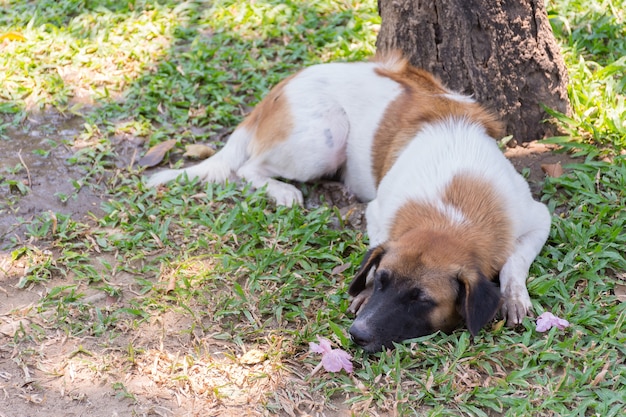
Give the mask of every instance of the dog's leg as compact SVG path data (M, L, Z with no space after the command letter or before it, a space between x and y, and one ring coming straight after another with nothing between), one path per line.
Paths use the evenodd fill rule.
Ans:
M527 231L517 238L514 249L500 272L500 278L501 290L504 300L502 308L502 313L509 325L513 326L521 323L524 318L529 314L532 306L526 285L527 275L532 263L541 250L549 234L551 219L550 214L545 205L534 201L522 219L528 227Z
M366 210L366 221L370 247L374 247L383 244L388 238L388 227L383 223L383 219L381 217L381 208L378 199L374 199L368 203Z
M278 176L265 161L259 158L253 158L247 162L237 171L237 175L243 178L255 188L261 188L267 186L266 191L269 196L274 199L277 205L291 206L294 204L303 205L303 196L300 190L290 184L271 178L274 176Z
M252 155L237 171L237 175L249 182L256 188L266 186L268 195L275 200L277 204L289 206L303 203L302 193L294 186L275 179L282 178L303 182L319 178L326 175L335 173L346 161L346 145L349 133L349 120L344 110L337 104L325 101L324 112L304 106L298 107L295 116L295 127L288 140L260 150L252 147Z

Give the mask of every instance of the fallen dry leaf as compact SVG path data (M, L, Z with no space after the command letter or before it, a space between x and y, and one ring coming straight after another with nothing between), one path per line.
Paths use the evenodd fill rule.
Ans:
M193 159L205 159L210 157L215 154L215 150L208 146L201 144L190 144L185 146L186 152L182 155L186 158Z
M264 361L267 357L266 353L258 349L249 349L240 359L240 363L247 365L252 365L260 363Z
M542 163L541 168L544 173L550 177L557 178L563 175L564 172L562 167L560 163L555 163L557 164L543 164Z
M434 383L434 372L431 372L427 379L425 386L426 391L429 392L430 392Z
M608 369L611 364L611 362L607 360L607 361L600 372L598 374L590 384L592 386L596 386L604 380L608 371Z
M6 38L6 40L15 41L25 41L26 39L23 35L18 32L14 32L12 31L0 35L0 42L4 41Z
M166 291L166 293L170 293L176 289L176 276L175 274L171 274Z
M337 266L332 269L331 274L332 275L339 275L351 266L351 264L352 263L348 262Z
M616 284L614 288L614 292L616 297L617 297L620 302L626 302L626 285L622 284Z
M500 330L504 327L505 321L506 320L499 320L493 325L492 330L493 331L495 332Z
M142 158L137 162L141 166L148 167L152 167L160 163L163 159L166 153L174 147L176 143L176 139L171 139L164 142L158 144L150 148Z
M38 394L23 394L25 395L20 394L19 397L26 400L27 401L36 404L40 404L42 403L44 399Z

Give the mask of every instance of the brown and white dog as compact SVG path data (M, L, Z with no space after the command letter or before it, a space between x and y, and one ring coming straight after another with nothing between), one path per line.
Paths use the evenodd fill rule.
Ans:
M366 212L370 249L348 291L354 297L350 309L358 315L350 329L353 340L367 351L375 351L401 341L441 330L449 332L464 322L474 336L501 309L509 324L519 324L532 308L526 284L529 267L547 240L551 219L546 206L533 200L526 182L501 153L494 138L500 138L502 128L493 116L470 98L445 89L430 73L412 67L400 54L394 53L367 63L336 63L311 66L277 84L233 133L224 147L214 156L194 166L178 170L166 170L153 175L147 183L152 186L168 182L183 174L209 182L222 182L235 173L256 187L266 186L268 195L281 205L302 204L302 194L297 188L275 178L308 181L339 172L345 185L363 201L369 202ZM500 290L492 281L499 276Z

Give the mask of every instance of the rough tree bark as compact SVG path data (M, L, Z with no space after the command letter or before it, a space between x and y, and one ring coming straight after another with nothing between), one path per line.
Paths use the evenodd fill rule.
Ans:
M506 125L508 133L519 143L541 138L556 132L552 125L543 122L548 116L541 105L569 114L569 104L567 94L567 73L563 60L549 24L543 0L379 0L379 10L383 23L376 43L379 50L400 49L410 58L412 64L435 73L448 87L459 92L473 95L475 99L499 114Z

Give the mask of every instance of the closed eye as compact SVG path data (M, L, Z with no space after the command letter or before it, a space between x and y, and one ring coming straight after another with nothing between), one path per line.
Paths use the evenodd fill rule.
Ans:
M433 304L434 304L434 300L428 296L428 294L424 291L419 288L414 288L409 291L409 297L411 301L418 302Z
M418 288L414 288L410 290L409 294L409 298L413 301L420 301L423 296L423 291L422 291Z

